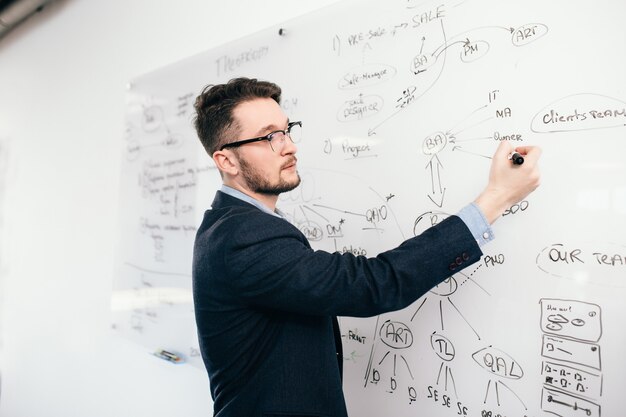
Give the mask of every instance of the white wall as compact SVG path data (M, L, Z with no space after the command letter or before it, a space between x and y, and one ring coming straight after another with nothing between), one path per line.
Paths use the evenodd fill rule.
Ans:
M158 1L152 0L59 0L0 41L0 140L10 145L10 156L4 198L0 200L0 332L1 417L76 416L211 416L211 404L205 372L186 366L173 366L150 355L145 349L114 336L110 330L110 299L118 232L120 167L125 106L125 85L131 78L336 1L300 2L285 0L241 0L237 2L197 0Z

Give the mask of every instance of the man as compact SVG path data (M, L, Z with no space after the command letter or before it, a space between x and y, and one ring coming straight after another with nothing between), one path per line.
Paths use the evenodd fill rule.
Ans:
M196 128L202 144L217 166L224 182L197 233L193 261L193 285L195 309L201 352L209 375L215 416L347 416L341 385L341 343L336 316L371 316L406 307L453 273L479 260L482 254L479 244L491 238L490 224L506 209L523 198L538 186L539 176L536 163L541 151L532 147L519 147L515 150L526 157L524 165L514 166L507 157L512 147L503 141L494 155L487 187L472 204L421 234L374 258L312 250L302 233L282 217L275 207L279 194L294 189L301 182L297 171L296 146L289 137L301 126L299 122L289 120L279 105L281 90L275 84L240 77L225 84L206 87L196 101Z

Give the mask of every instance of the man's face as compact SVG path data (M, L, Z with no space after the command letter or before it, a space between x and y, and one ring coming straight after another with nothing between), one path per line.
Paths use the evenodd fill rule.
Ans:
M284 144L274 140L271 147L268 141L255 142L242 145L234 150L239 164L239 171L249 189L255 193L273 195L278 195L296 188L300 183L300 178L296 168L296 156L297 148L289 138L285 138ZM279 105L273 99L265 98L259 98L239 104L234 110L234 116L240 127L239 137L234 139L241 140L264 136L274 131L287 129L288 119Z

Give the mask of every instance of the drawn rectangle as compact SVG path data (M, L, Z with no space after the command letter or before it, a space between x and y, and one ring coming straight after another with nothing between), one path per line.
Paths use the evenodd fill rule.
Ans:
M598 342L602 334L601 309L599 305L573 300L549 299L541 299L541 328L542 332L575 339L593 342Z
M563 417L576 417L580 416L591 417L601 417L601 406L592 402L586 400L569 394L554 390L547 389L543 389L541 405L543 411Z
M576 395L580 395L587 398L599 398L602 394L602 374L595 374L565 365L546 361L542 367L542 374L546 388L556 388Z
M566 339L543 334L542 356L561 361L583 365L594 369L601 370L601 363L600 346L596 344Z

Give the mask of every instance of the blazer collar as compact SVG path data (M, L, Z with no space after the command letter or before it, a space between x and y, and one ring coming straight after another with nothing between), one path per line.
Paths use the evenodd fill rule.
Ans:
M277 217L285 219L284 214L280 210L272 211L266 206L259 201L245 194L240 191L226 185L222 185L222 187L218 192L225 196L230 197L253 206L266 213Z

